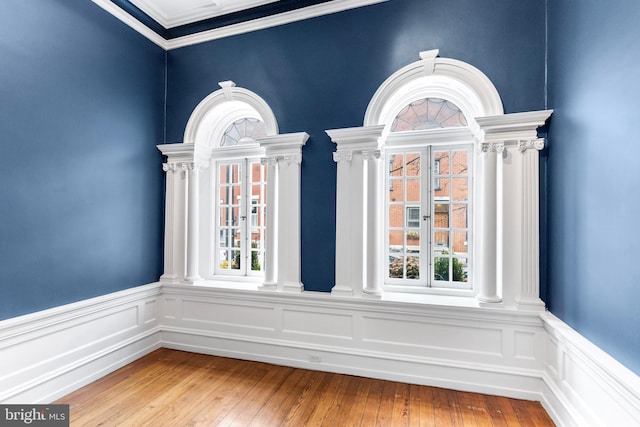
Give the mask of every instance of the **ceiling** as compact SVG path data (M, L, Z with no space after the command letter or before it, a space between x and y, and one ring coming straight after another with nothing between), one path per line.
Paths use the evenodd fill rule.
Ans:
M279 1L280 0L128 0L133 4L158 23L167 29L229 14Z

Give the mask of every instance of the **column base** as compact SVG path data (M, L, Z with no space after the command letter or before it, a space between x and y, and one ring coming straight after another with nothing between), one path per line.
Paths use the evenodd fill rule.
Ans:
M478 296L475 298L479 301L480 305L480 306L484 306L486 307L491 306L495 306L499 304L502 305L502 298L498 296Z
M546 310L545 303L541 299L537 298L516 298L516 304L518 309L521 310L542 312Z
M334 285L334 286L331 291L331 295L337 296L352 297L354 293L352 288L347 286Z
M381 299L382 295L382 291L380 290L369 290L365 289L364 291L363 289L363 297L371 299Z

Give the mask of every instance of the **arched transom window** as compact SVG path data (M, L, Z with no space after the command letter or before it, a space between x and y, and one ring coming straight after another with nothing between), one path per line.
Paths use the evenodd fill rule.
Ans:
M440 98L431 97L417 100L404 107L396 116L391 126L391 132L409 131L414 130L443 128L456 127L462 127L468 125L466 118L460 108L450 101Z

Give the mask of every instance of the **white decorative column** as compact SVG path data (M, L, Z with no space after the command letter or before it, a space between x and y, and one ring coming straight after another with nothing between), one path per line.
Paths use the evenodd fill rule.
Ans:
M523 220L521 237L523 250L522 265L522 274L521 285L516 300L518 308L530 310L544 310L545 306L539 297L539 177L539 151L544 148L544 139L535 139L518 141L518 149L522 155L522 204Z
M276 157L269 157L261 159L261 163L267 167L267 177L266 202L268 209L266 217L265 254L265 267L263 289L275 289L277 285L277 239L276 237L278 233L277 228L278 224L276 220L277 213L275 208L278 206L277 192L278 184L278 162Z
M162 165L164 173L166 171L165 196L165 230L164 253L164 272L159 280L164 283L178 283L184 278L178 261L179 248L176 248L176 243L177 237L176 229L180 220L178 213L181 207L176 200L179 193L175 188L180 184L181 176L181 172L177 164L167 162Z
M260 138L256 141L265 149L265 159L262 163L267 165L267 217L265 275L265 280L261 289L291 292L302 292L303 286L301 279L300 255L301 249L300 211L301 179L302 147L310 137L307 133L282 134Z
M486 156L497 150L503 154L498 157L487 157L484 165L491 170L483 170L483 180L492 180L492 171L496 171L496 199L494 203L491 192L482 195L482 245L479 253L482 273L478 300L487 302L487 296L491 297L494 289L490 282L487 272L495 271L497 289L501 289L502 304L524 310L544 310L544 304L539 297L539 151L544 145L537 135L537 129L545 123L553 111L545 110L475 118L482 132L481 143ZM498 218L498 228L494 231L490 229L493 222L490 218ZM488 200L488 205L495 206L495 213L483 203ZM488 186L494 186L488 181L483 183L483 190ZM491 251L491 240L495 241L495 252ZM489 258L495 254L495 260ZM497 161L494 166L493 159Z
M328 130L326 132L338 147L333 157L337 164L336 215L336 273L334 286L332 290L332 295L345 296L361 295L366 289L371 296L379 293L381 286L381 278L376 272L376 266L380 265L382 258L373 259L381 248L379 235L382 231L376 225L380 219L375 212L368 213L365 204L376 200L374 193L382 190L374 183L378 181L379 167L368 168L375 151L379 150L379 139L384 126L366 127ZM366 177L371 169L371 181ZM366 152L367 162L366 168L364 162ZM379 206L373 210L380 210ZM368 284L370 278L372 283Z
M481 259L480 281L479 285L478 300L484 303L499 303L502 299L498 294L497 257L498 250L497 245L497 206L498 202L497 187L497 156L504 151L504 143L482 143L482 173L481 210L482 218L480 255Z
M279 247L283 248L279 256L277 269L280 273L278 283L280 289L287 292L300 292L304 289L301 280L301 265L300 260L286 254L299 254L301 250L300 233L300 190L302 154L298 153L285 154L279 165L278 196L282 201L279 217L283 226L278 227Z
M382 235L383 227L383 213L380 208L384 202L378 189L383 188L382 162L380 150L363 151L363 157L365 165L365 170L367 191L365 194L365 212L366 216L365 227L365 281L363 290L365 295L379 297L382 292L383 277L382 262L384 250L384 240Z
M164 266L164 273L159 280L166 283L181 283L185 281L186 269L186 244L187 212L186 206L187 198L187 174L185 164L193 164L194 154L194 144L164 144L156 146L167 158L167 162L163 164L163 169L166 173L165 217Z
M201 167L198 163L184 163L183 166L187 174L187 236L186 265L186 272L185 281L192 283L202 280L198 270L199 258L199 178Z

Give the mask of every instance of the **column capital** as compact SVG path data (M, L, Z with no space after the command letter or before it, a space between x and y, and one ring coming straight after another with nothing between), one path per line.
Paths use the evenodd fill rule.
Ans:
M265 157L260 159L260 164L269 167L273 167L277 166L278 162L278 160L277 156L268 156L270 157Z
M162 168L164 172L175 172L177 169L177 163L173 162L167 162L162 164Z
M517 144L519 151L523 153L530 149L534 149L538 151L542 150L545 145L544 139L540 138L535 138L537 139L519 140Z
M352 160L353 152L349 150L342 150L333 153L333 159L336 163L345 162L351 162Z
M289 154L284 156L284 162L288 165L294 164L299 165L302 163L302 154L300 153L297 153L293 154Z
M371 159L376 160L381 158L381 150L366 150L362 152L364 161L365 160L367 160Z
M505 150L505 146L504 142L486 142L481 144L481 150L483 153L487 153L492 152L501 153Z

